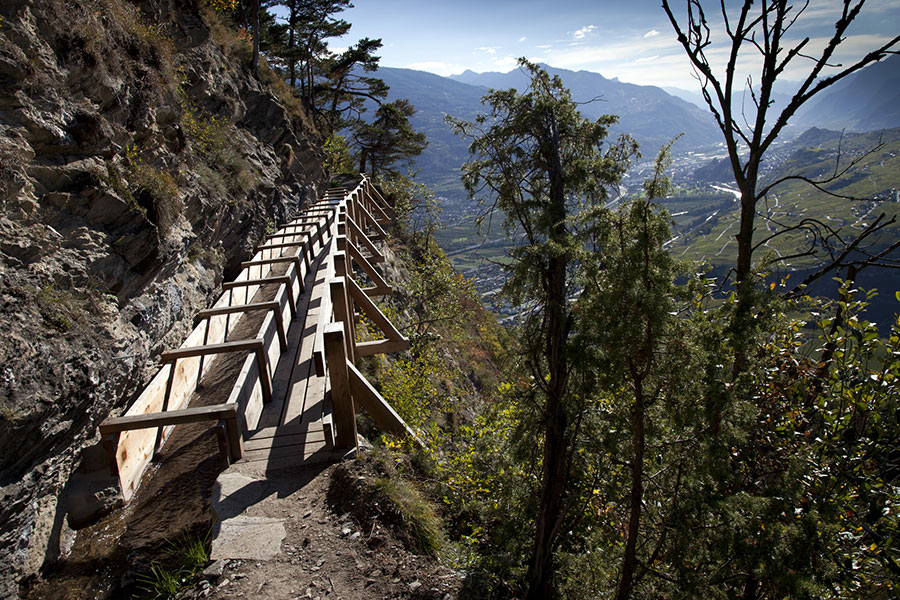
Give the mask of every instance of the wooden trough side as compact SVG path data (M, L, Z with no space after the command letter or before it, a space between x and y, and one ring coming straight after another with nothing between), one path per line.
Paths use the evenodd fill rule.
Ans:
M118 477L124 501L128 502L133 497L142 476L160 445L164 443L174 428L174 423L166 418L168 412L184 410L202 378L208 371L213 361L211 356L187 352L185 357L165 363L122 417L127 418L142 417L152 425L128 428L106 436L104 443L110 456L111 471ZM292 257L288 247L259 250L250 262L255 264L246 266L221 295L179 348L183 350L227 343L241 316L229 308L250 304L264 282L248 283L253 280L271 279L272 269L287 256L288 268L282 278L274 300L279 308L280 319L270 309L255 337L264 340L264 353L269 365L276 365L282 349L283 333L279 335L279 320L283 325L292 319L294 307L302 289L303 262L297 259L304 246L296 245ZM240 434L255 426L262 408L264 388L259 375L271 375L260 372L259 361L253 352L245 360L229 400L237 406ZM105 421L105 425L116 424L114 417Z

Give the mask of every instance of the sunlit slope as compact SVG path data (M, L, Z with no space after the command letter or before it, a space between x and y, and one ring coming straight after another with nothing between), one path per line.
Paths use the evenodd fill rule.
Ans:
M799 175L817 181L827 181L820 190L801 180L787 180L772 189L766 202L761 204L754 241L764 245L757 252L757 260L765 249L784 260L777 261L779 266L797 270L814 268L822 263L823 254L795 256L809 248L815 235L838 235L845 240L853 239L884 212L886 220L900 213L895 190L900 189L900 128L860 134L846 134L842 139L839 133L814 130L798 138L793 153L764 178L764 185L792 175ZM735 236L738 225L737 200L717 196L715 201L704 207L680 205L677 201L666 202L679 225L678 238L669 246L678 256L707 261L716 266L726 266L734 263L736 253ZM876 245L883 246L898 238L900 228L895 223L880 235ZM692 222L685 223L686 215L695 217ZM856 199L835 197L833 193ZM835 179L835 173L844 173Z

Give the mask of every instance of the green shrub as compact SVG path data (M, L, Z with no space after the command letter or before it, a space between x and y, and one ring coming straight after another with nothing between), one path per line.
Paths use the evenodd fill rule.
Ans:
M151 563L150 571L137 577L137 587L141 593L139 597L149 600L163 600L173 598L183 589L191 585L195 578L209 562L210 558L211 530L203 536L184 535L174 540L168 540L161 560Z

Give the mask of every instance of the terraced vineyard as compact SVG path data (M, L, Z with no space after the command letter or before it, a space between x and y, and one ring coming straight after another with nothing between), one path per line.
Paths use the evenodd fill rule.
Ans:
M813 241L812 224L818 224L818 232L837 235L844 240L852 239L883 212L885 221L900 214L897 192L900 187L900 129L845 135L832 131L812 129L781 149L782 161L771 166L766 181L774 181L792 174L819 181L832 177L836 169L844 174L820 191L800 180L786 181L773 189L757 222L756 240L771 252L758 252L757 257L771 262L772 279L780 279L789 272L795 282L821 266L827 257L822 251L798 257ZM737 227L737 193L733 181L700 181L683 172L675 177L674 193L663 202L673 218L674 233L667 246L678 258L708 262L716 274L725 275L735 259L736 248L734 238ZM445 226L435 233L436 240L450 256L456 267L475 280L478 289L492 308L502 316L513 314L514 310L494 299L503 281L502 264L508 261L507 252L510 245L498 223L479 234L474 221L475 209L454 198L445 212ZM874 300L871 315L886 325L898 308L891 292L900 289L900 271L896 270L865 271L858 281L865 287L877 287L882 293ZM893 224L883 231L872 248L883 247L900 237L900 226ZM831 296L834 286L829 275L816 292ZM855 200L835 197L827 192L861 199ZM787 231L803 222L811 227Z

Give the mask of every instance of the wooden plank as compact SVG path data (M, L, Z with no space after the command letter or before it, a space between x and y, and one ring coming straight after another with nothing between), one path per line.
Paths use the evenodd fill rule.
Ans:
M107 435L124 431L131 430L151 428L168 425L174 425L211 420L227 419L236 416L237 404L224 404L137 415L129 415L109 418L103 421L99 427L102 435Z
M160 356L160 361L165 363L180 359L213 354L246 351L255 353L259 368L259 375L265 401L269 402L272 398L272 384L264 340L260 339L253 339L249 340L240 340L218 344L181 348L164 351Z
M286 230L288 227L309 226L315 226L316 230L316 236L319 242L320 250L324 245L323 228L322 217L314 220L295 220L285 227Z
M289 446L303 445L309 443L325 442L325 434L323 430L317 430L304 433L286 434L246 441L243 445L243 450L246 452L265 449L278 448Z
M283 285L290 291L292 286L292 281L291 277L287 275L255 279L249 279L222 284L223 290L229 290L242 287L255 286L260 286L270 284L278 284ZM296 305L293 293L289 293L287 296L291 310L292 318L296 318ZM300 283L300 292L304 289L299 272L296 277Z
M300 259L299 255L285 255L276 257L246 261L241 263L241 267L242 269L253 266L266 265L289 262L295 262L298 269L298 274L300 271Z
M293 242L269 244L262 245L257 248L258 253L268 250L276 250L296 247L300 247L307 269L308 273L310 269L309 251L308 250L309 245L308 240L298 241L300 242Z
M311 288L302 330L299 339L296 353L293 359L289 382L280 421L283 425L297 421L309 421L308 413L311 405L315 403L317 390L311 389L315 382L315 373L312 356L314 351L323 295L326 291L325 277L319 277L319 273L327 273L330 254L326 251L317 259L316 282Z
M325 354L331 387L331 393L334 410L334 425L336 429L335 448L355 447L357 443L355 413L352 396L351 396L344 328L341 323L331 323L326 328L324 334Z
M207 319L213 316L249 312L259 310L273 311L275 318L278 332L280 347L283 352L287 347L287 341L282 312L282 307L280 303L276 301L268 301L241 305L236 305L220 307L216 307L199 311L197 315L197 319Z
M278 239L283 239L303 236L307 239L313 235L313 231L311 229L309 230L296 231L294 232L278 233L267 235L265 239L267 242Z
M255 351L263 347L263 340L259 339L251 339L249 340L239 340L217 344L203 345L199 346L185 347L163 351L159 358L160 362L165 363L178 359L213 354L244 351Z
M245 442L265 440L284 435L298 435L302 436L315 434L322 431L322 424L320 420L312 423L301 423L281 424L274 426L263 427L251 432L245 433L244 438Z
M294 447L289 446L278 448L257 450L245 452L244 457L238 462L243 463L268 463L266 471L298 469L340 459L345 452L333 452L323 441L305 444Z
M324 350L324 339L323 337L325 326L333 320L334 309L329 286L325 284L320 302L318 316L314 345L313 358L317 376L324 377L326 373L325 367ZM325 268L323 281L327 284L335 275L334 266L334 260L323 260ZM329 245L330 249L336 242L333 238Z

